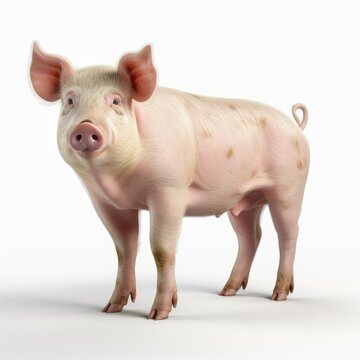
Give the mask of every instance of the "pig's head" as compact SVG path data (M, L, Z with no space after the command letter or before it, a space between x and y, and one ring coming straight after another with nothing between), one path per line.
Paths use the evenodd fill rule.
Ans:
M86 170L91 166L96 166L113 171L121 171L122 168L131 166L139 155L141 148L134 110L133 100L141 102L147 100L152 94L156 85L156 72L152 63L150 46L146 46L140 52L125 55L120 60L117 68L98 66L75 70L66 59L44 53L36 43L34 43L30 71L31 82L36 93L43 99L50 102L61 100L61 111L58 127L58 144L60 152L66 162L80 172Z

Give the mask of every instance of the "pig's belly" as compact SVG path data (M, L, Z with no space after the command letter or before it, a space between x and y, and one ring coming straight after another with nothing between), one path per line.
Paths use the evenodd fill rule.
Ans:
M261 206L266 204L266 200L261 189L254 189L248 192L244 193L234 191L230 192L225 190L211 191L200 189L196 185L190 187L186 207L185 216L209 216L213 215L218 216L225 212L229 211L236 216L240 214L241 212L257 206Z

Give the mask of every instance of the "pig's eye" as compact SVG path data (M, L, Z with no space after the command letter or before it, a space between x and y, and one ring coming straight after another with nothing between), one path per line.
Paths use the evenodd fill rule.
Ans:
M75 104L74 95L69 95L65 98L64 103L62 115L64 115L68 113L74 106Z
M119 115L123 115L124 114L124 110L121 99L120 95L119 95L115 93L110 93L105 95L106 104L111 107L114 112Z

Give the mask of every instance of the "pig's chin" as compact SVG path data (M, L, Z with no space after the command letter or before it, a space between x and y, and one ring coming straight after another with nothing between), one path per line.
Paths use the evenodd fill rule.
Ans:
M106 149L105 147L95 151L89 149L85 149L80 151L76 151L74 156L78 156L83 159L87 160L91 160L95 159L99 157L103 154Z
M107 146L105 146L100 149L95 151L85 149L80 151L76 151L70 148L65 152L60 152L65 162L67 163L76 170L76 169L80 170L82 168L87 169L89 165L94 166L98 166L104 163L106 157L107 150Z

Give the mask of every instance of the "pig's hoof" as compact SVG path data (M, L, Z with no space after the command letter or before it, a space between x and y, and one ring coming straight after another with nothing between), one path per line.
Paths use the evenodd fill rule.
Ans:
M286 275L282 273L278 273L277 279L274 290L273 291L272 300L281 301L283 301L287 299L289 292L293 293L294 287L294 280L292 275Z
M167 319L171 310L160 310L152 309L148 317L148 319L159 320L163 320Z
M108 304L106 305L102 311L108 313L112 313L121 312L123 309L126 304L127 306L129 295L131 298L132 302L134 302L136 297L136 290L131 291L133 292L127 292L127 293L123 295L118 294L115 298L114 295L110 300Z
M235 296L238 290L242 288L245 290L245 289L247 285L248 279L247 277L239 281L235 281L229 280L223 289L219 294L221 296Z
M272 300L278 301L282 301L287 300L287 294L283 292L280 292L274 291L272 296Z
M126 304L120 304L108 303L104 308L102 311L108 313L112 313L121 312L123 308Z
M224 296L235 296L238 290L239 289L224 288L219 294L219 295Z
M154 303L148 317L148 319L159 320L164 320L168 318L173 306L175 308L177 304L177 293L175 292L176 293L171 293L157 294L155 298Z

